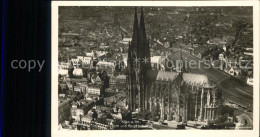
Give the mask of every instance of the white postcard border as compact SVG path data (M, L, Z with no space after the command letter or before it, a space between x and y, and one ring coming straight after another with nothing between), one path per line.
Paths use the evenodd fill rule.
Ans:
M188 137L195 136L202 137L206 136L215 137L232 137L230 136L243 137L258 137L259 135L259 83L259 45L259 1L253 0L255 1L52 1L52 10L51 15L52 23L52 33L51 62L51 100L51 133L53 137L70 137L75 136L100 137L104 136L109 137L126 137L141 136L158 137L169 136ZM92 131L89 130L85 131L59 131L58 128L58 7L60 6L145 6L209 6L253 6L253 23L254 27L253 31L254 52L254 75L253 108L253 130L150 130L143 130L145 131L137 130L108 130L100 131L96 130Z

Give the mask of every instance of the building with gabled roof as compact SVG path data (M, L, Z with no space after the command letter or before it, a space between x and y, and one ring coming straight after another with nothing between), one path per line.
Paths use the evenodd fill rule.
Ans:
M83 76L83 72L82 68L75 68L73 71L73 75L77 77L82 77Z

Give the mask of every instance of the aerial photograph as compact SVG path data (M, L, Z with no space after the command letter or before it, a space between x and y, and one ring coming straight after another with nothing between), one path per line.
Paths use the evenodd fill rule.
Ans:
M253 7L247 6L152 6L131 6L58 6L58 18L58 91L54 92L58 94L58 130L64 131L85 130L203 130L253 130L253 124Z

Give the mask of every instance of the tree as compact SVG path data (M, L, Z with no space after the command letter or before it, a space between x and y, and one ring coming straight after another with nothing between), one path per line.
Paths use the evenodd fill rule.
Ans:
M71 115L69 118L69 124L72 125L73 121L73 119Z
M118 125L120 129L121 125L123 125L123 124L122 120L118 119L115 119L113 123L114 125Z
M63 88L63 93L69 94L68 91L69 93L69 88L67 84L66 85L64 90Z
M217 124L221 124L227 121L228 117L228 114L224 114L226 115L221 115L216 118L215 123Z
M152 118L151 112L147 111L143 111L145 112L140 112L138 115L139 118L142 119L148 120Z
M152 119L150 120L157 121L160 119L160 112L159 107L153 107L152 109L151 116L152 114Z
M107 122L105 118L97 118L97 122L103 124L107 124Z
M234 116L234 109L228 106L221 105L220 107L221 115L229 114L227 115L231 116Z
M98 116L97 112L93 109L92 112L93 112L92 114L92 118L93 122L95 120L97 120Z
M124 120L131 121L132 119L132 115L130 111L124 111L122 114L122 119Z
M245 19L238 19L234 20L233 24L232 24L234 31L235 29L235 33L234 37L235 37L234 41L232 43L231 47L234 47L235 46L237 42L240 37L241 33L249 26L249 22L248 24L247 19L243 18Z
M88 73L88 69L84 67L82 67L83 75L84 78L87 78Z

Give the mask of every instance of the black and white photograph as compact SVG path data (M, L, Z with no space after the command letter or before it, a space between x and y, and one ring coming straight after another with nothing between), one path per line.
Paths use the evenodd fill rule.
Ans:
M56 4L55 19L57 26L52 28L55 32L55 42L52 46L52 61L56 64L52 65L52 74L53 80L52 87L52 112L52 120L56 126L51 128L58 132L83 132L89 130L139 130L175 130L220 130L253 131L256 127L255 123L258 118L253 116L259 111L254 99L258 101L259 91L255 91L258 87L258 78L256 79L255 69L258 65L254 51L259 48L259 44L254 42L255 29L254 6L250 6L223 4L215 6L209 2L209 6L196 3L187 5L175 3L163 4L144 4L140 3L132 6L131 2L127 4L99 4L86 4L81 5L74 2L73 4L61 5Z

